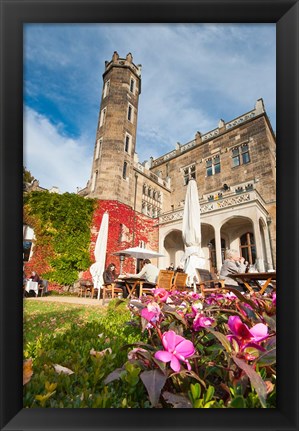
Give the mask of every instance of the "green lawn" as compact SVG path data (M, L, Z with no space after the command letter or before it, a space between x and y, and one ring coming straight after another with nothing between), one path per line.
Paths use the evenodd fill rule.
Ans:
M69 331L74 322L78 327L86 325L89 322L99 322L107 312L107 307L90 307L82 305L50 302L44 302L27 299L24 302L24 344L31 342L50 333L57 334Z
M111 301L108 307L98 307L56 303L31 301L26 299L24 303L24 359L32 358L33 364L33 374L31 379L24 387L24 396L23 401L24 407L59 407L63 408L94 407L139 407L138 403L141 397L145 399L143 386L134 389L133 394L127 394L126 382L117 382L107 385L103 384L105 377L115 369L122 366L126 360L128 349L121 349L125 344L140 341L140 329L136 328L129 324L131 316L125 305L115 306L115 301ZM55 363L74 372L70 375L57 373L54 368ZM112 349L101 355L93 356L90 351L102 352L106 348Z

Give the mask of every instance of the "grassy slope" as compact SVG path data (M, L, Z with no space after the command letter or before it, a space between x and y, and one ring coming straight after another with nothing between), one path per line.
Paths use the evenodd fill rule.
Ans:
M127 351L120 348L125 344L140 341L140 331L127 324L130 319L130 313L123 304L116 308L112 302L107 308L82 306L73 304L43 303L24 300L24 358L33 358L33 375L31 381L24 386L24 407L120 407L125 395L122 385L118 382L105 386L103 382L107 375L126 361ZM58 364L74 371L73 375L57 374L54 369L53 364ZM103 356L95 357L90 354L90 350L101 351L109 347L112 349L112 353L107 353Z

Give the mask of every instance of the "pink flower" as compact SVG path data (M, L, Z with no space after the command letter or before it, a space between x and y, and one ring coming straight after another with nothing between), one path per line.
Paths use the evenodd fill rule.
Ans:
M170 294L168 291L163 288L155 288L153 294L154 292L154 295L155 299L160 300L162 302L166 302Z
M148 321L149 322L156 322L159 318L161 311L161 310L158 304L154 303L149 303L146 307L141 310L141 317Z
M230 316L228 321L228 325L233 335L229 335L227 336L231 341L232 339L236 340L242 351L247 347L255 347L261 350L260 346L256 343L260 342L267 338L268 338L268 330L267 326L261 323L254 325L250 330L241 320L239 316Z
M201 327L202 328L208 327L212 325L215 321L214 319L207 317L202 314L197 314L193 322L193 327L194 331L199 331Z
M187 340L181 336L177 335L174 331L171 330L164 333L162 337L162 343L165 350L160 350L155 353L155 358L165 363L170 362L170 367L177 373L180 369L180 361L186 363L188 370L191 370L191 367L187 358L191 356L195 353L195 349L193 344L191 341Z
M273 305L276 305L276 293L274 292L272 296L272 301Z
M190 295L191 299L197 300L197 299L201 298L201 295L197 293L193 292L189 292L189 297Z

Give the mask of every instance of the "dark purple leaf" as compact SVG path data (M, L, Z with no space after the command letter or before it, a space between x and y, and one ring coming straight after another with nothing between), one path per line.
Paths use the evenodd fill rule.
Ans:
M272 348L274 349L267 351L261 355L260 356L257 360L256 363L257 363L261 366L267 366L272 365L276 363L276 348Z
M158 404L161 393L161 391L166 381L166 377L160 370L154 369L156 370L144 371L140 374L140 377L146 388L149 396L150 401L154 408Z
M257 305L255 303L240 292L239 291L238 289L225 286L224 285L223 289L228 290L232 292L237 296L240 301L248 304L254 309L258 308L257 307Z
M252 366L248 365L245 361L235 356L232 356L232 358L239 368L240 368L246 373L249 378L251 383L255 390L258 396L260 401L263 408L266 408L266 404L267 388L265 383L262 379L260 375L254 370Z
M269 317L266 313L263 313L263 317L265 321L272 331L276 332L276 316Z
M162 395L166 402L173 405L174 408L192 408L192 404L190 400L185 396L184 395L174 394L167 391L164 391Z
M121 374L124 370L124 368L118 368L116 369L108 375L104 381L104 384L108 384L113 381L119 379Z

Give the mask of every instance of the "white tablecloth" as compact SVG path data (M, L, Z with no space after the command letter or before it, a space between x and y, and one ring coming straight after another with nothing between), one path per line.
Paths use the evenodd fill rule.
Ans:
M31 280L28 280L26 283L25 289L28 293L30 290L34 290L36 294L37 297L38 293L38 282L35 282Z

